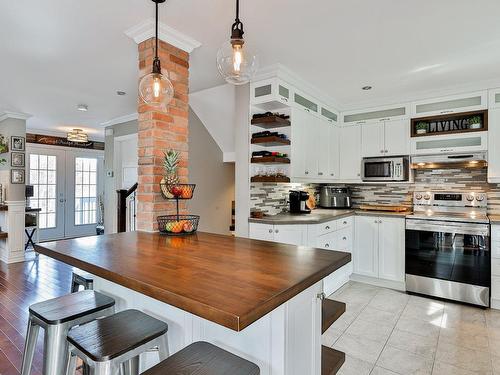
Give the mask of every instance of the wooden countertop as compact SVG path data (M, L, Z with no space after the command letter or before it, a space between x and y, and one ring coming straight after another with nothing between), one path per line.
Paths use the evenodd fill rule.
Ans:
M236 331L240 331L293 297L349 262L352 258L349 253L303 247L204 233L183 237L167 237L158 233L130 232L117 234L51 242L35 245L36 251L43 254L159 300Z

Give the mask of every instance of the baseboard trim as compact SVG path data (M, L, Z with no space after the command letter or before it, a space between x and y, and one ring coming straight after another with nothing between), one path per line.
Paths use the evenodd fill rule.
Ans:
M355 274L350 275L350 280L363 283L372 285L396 290L406 292L405 282L398 282L387 280L371 277Z

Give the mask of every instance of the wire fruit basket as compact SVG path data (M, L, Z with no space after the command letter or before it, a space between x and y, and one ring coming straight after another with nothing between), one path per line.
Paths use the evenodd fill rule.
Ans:
M181 215L179 212L179 201L192 199L196 184L171 184L161 183L160 185L162 196L168 200L176 200L176 214L172 215L165 215L157 217L158 229L161 233L172 236L186 235L195 233L198 227L200 216L196 215Z

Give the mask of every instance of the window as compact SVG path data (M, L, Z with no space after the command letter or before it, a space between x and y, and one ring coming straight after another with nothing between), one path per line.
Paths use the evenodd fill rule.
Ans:
M30 154L29 180L29 184L34 186L34 195L29 201L30 207L42 209L39 215L39 229L56 228L56 204L57 200L56 185L56 177L57 173L56 166L57 156L50 155Z
M96 224L97 220L97 159L93 158L81 158L77 157L75 160L75 225L81 225Z

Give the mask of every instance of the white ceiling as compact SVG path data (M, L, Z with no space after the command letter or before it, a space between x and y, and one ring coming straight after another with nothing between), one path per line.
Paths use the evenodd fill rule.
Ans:
M241 17L244 23L248 45L253 45L260 56L261 66L281 63L346 107L379 101L403 101L420 93L495 81L500 85L500 2L496 0L376 0L241 0ZM137 65L136 45L123 32L154 15L153 3L148 0L21 0L9 1L0 1L0 109L33 114L27 125L31 128L62 131L78 126L102 136L102 122L134 112L136 107ZM161 8L161 21L201 42L202 46L193 52L191 59L191 92L222 84L215 66L216 50L228 36L233 17L234 0L168 0ZM88 104L88 113L76 112L76 104ZM365 92L359 88L367 84L374 86L373 91ZM126 97L116 96L116 90L127 91Z

